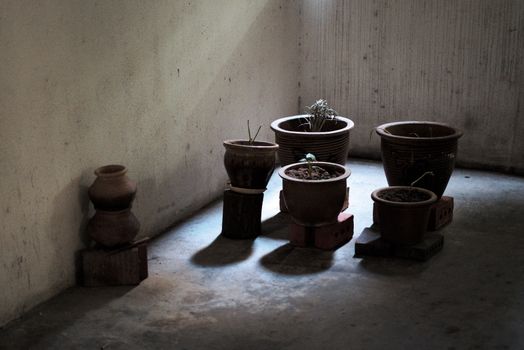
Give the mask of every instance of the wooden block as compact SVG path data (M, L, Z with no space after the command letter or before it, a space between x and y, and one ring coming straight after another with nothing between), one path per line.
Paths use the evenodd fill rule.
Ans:
M338 248L350 241L353 235L353 231L354 223L352 214L340 213L338 217L338 222L331 224L318 227L303 226L295 223L291 223L288 230L290 243L299 247L313 247L325 250L333 250Z
M370 228L365 228L356 240L355 245L355 256L358 257L370 256L393 257L403 258L420 261L425 261L427 260L436 254L443 248L444 238L441 234L433 233L427 233L424 237L423 241L414 245L395 245L382 239L379 232L374 226Z
M446 196L442 196L439 201L434 204L431 209L429 222L428 227L428 231L434 231L439 229L443 227L451 222L453 218L454 201L453 197Z
M137 285L148 276L147 251L147 244L148 238L115 249L101 248L87 249L81 252L82 262L82 279L83 285L89 287L119 285Z
M314 228L314 247L325 250L334 250L344 245L351 240L353 236L354 226L354 218L352 214L340 213L338 217L338 222L330 225L328 225Z
M228 238L237 239L249 239L256 238L261 232L261 215L264 193L254 194L248 194L238 193L228 189L224 193L223 208L222 235Z

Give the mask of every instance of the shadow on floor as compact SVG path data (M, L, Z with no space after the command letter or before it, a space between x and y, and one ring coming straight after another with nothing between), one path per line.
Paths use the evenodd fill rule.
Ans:
M213 242L193 255L191 258L191 262L197 265L207 267L217 267L231 264L246 260L251 256L252 252L253 240L249 239L237 240L226 238L221 235L219 235Z
M393 257L378 257L371 256L367 257L363 257L358 265L358 269L362 269L369 273L386 276L406 276L419 274L428 268L429 264L435 257L432 258L425 262Z
M19 319L11 322L0 329L5 332L0 338L0 349L50 349L57 348L56 344L62 344L64 348L72 348L71 341L67 333L68 328L78 320L85 319L91 313L101 313L100 310L109 310L108 305L114 301L120 299L133 290L137 286L112 286L108 287L87 288L81 287L71 288L48 301L36 307ZM114 322L110 316L115 317L114 311L102 311L107 313L108 317L102 318L102 323L106 323L105 327L110 328ZM125 310L131 313L137 313L131 309Z
M333 264L333 251L325 251L317 249L303 248L296 247L289 243L287 243L271 252L261 258L260 263L264 268L277 273L287 275L295 275L316 274L330 269Z
M290 215L280 212L272 217L263 221L261 225L262 236L269 238L277 239L282 240L288 240L288 226L291 221Z

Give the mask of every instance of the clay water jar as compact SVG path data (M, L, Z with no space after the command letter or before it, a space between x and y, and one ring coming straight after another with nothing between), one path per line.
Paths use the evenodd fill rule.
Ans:
M337 222L337 218L343 207L346 195L347 179L351 173L349 169L337 163L323 162L311 162L311 166L319 166L330 172L337 170L341 175L334 178L321 180L308 180L295 178L286 174L287 170L308 166L304 163L295 163L282 167L279 171L279 175L283 181L283 195L289 213L294 221L299 225L317 227Z
M87 233L94 241L105 247L114 247L128 243L132 241L138 233L140 228L140 224L135 215L131 212L130 208L118 211L111 211L97 210L94 216L89 221L87 227Z
M427 229L431 207L437 200L436 194L426 189L417 187L403 186L392 186L375 190L371 195L371 197L375 204L377 212L380 232L383 239L392 243L403 245L409 245L416 244L422 241ZM391 195L394 195L400 191L411 191L416 192L416 200L410 201L399 201L391 199Z
M427 176L422 179L416 185L434 192L439 198L443 195L453 170L457 153L458 139L464 134L459 130L446 124L426 121L405 121L384 124L377 127L376 132L381 138L381 154L385 173L389 186L409 186L426 172L432 172L435 176Z
M231 183L231 190L244 193L260 193L264 192L273 172L275 168L275 159L276 153L279 147L277 144L263 141L255 141L251 144L246 140L227 140L223 142L226 151L224 157L224 164Z
M329 162L345 165L348 157L350 135L350 131L354 126L353 120L336 115L335 120L327 120L324 127L325 131L319 132L312 132L304 131L304 118L309 115L296 115L281 118L272 122L271 128L275 133L275 141L279 146L278 154L280 165L283 166L298 162L308 153L313 153L318 161Z
M137 187L136 183L127 177L127 168L122 165L108 165L97 168L94 173L97 177L88 190L88 195L96 210L115 211L123 210L130 207L136 193Z

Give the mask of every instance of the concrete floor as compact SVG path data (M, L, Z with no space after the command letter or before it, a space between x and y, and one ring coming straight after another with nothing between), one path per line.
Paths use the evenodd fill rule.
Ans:
M444 250L425 263L396 259L374 258L354 258L354 240L333 252L294 248L286 242L286 217L278 212L278 195L280 180L275 173L265 196L263 215L263 235L253 241L234 241L220 237L222 201L215 202L190 219L153 241L149 248L150 277L136 287L90 288L73 287L0 330L0 349L7 349L387 349L524 349L524 178L485 172L456 169L445 194L455 197L454 221L440 231L445 237ZM349 211L355 215L355 236L372 221L370 191L386 185L381 163L351 160L347 163L353 172L349 179L351 190Z

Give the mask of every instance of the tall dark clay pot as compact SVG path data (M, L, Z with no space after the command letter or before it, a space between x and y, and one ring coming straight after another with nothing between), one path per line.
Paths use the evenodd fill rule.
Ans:
M119 211L130 207L136 193L137 187L136 183L126 176L127 168L122 165L107 165L96 169L95 174L97 177L89 189L88 194L90 199L94 205L95 209L109 211Z
M426 172L432 172L435 176L424 176L415 186L427 189L435 193L439 199L443 195L453 170L457 153L457 143L462 134L460 130L442 123L423 121L406 121L383 124L377 127L376 132L381 138L381 154L384 168L389 186L409 186Z

